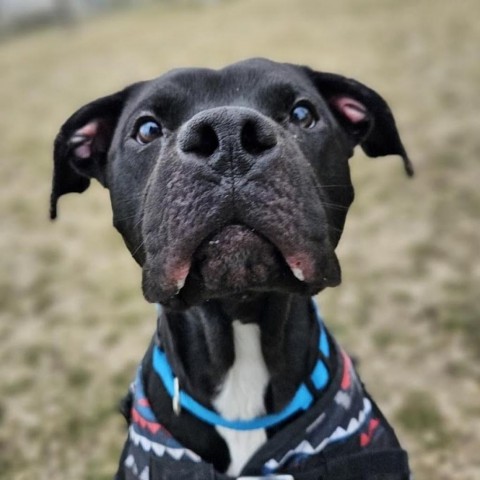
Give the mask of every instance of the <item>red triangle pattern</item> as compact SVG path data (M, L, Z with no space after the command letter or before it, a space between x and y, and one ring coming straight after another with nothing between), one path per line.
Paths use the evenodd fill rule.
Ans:
M159 430L163 428L161 424L147 421L147 420L143 418L135 408L132 408L131 412L133 421L139 425L141 427L149 430L152 434L156 434Z
M344 360L343 376L341 382L341 388L342 390L346 390L350 387L351 383L351 360L349 356L344 352L342 351L343 360Z
M367 446L370 442L372 438L374 432L380 423L379 419L375 418L372 418L369 423L367 432L360 435L360 443L361 447L363 447Z

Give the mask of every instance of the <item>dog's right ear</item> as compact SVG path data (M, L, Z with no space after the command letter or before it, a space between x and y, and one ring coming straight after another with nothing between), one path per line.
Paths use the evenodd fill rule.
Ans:
M89 187L91 177L96 179L107 188L105 170L107 156L115 129L120 115L133 86L119 92L96 100L84 106L74 113L62 126L54 142L54 166L52 188L50 200L50 218L55 219L57 215L57 203L60 196L72 192L81 193Z

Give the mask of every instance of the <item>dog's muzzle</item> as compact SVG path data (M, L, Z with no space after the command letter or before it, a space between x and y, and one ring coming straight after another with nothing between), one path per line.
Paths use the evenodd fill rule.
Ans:
M311 294L310 286L314 290L338 284L340 280L338 263L328 240L328 227L323 207L317 191L315 175L299 148L296 139L271 119L251 108L231 106L212 108L196 114L181 127L174 144L170 146L170 162L159 164L152 181L152 192L147 199L144 223L146 257L143 286L146 298L153 302L167 303L181 292L189 304L202 300L250 291L285 290Z

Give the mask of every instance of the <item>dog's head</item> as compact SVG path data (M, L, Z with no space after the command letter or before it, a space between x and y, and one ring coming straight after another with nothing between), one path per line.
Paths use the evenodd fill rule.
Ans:
M135 259L143 267L143 290L147 300L173 306L188 306L213 298L259 291L276 290L311 294L340 282L340 270L334 250L340 238L348 208L354 196L347 162L358 143L370 157L396 154L402 156L407 174L412 174L412 168L400 139L389 107L377 93L356 81L334 74L316 72L308 68L256 59L234 64L218 71L203 69L185 69L172 71L157 79L132 85L124 90L88 104L72 115L62 127L55 141L53 190L51 200L51 217L55 219L57 199L63 194L87 190L92 177L110 190L114 223Z

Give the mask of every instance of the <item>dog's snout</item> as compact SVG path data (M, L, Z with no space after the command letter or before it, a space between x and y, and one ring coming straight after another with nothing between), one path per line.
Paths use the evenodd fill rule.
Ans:
M237 161L252 162L255 158L263 155L277 145L277 136L271 121L254 110L241 107L219 107L199 113L187 122L182 129L179 136L179 145L182 152L207 159L217 159L221 161L225 156L234 157Z
M216 152L219 146L219 140L215 129L207 123L199 123L190 126L184 133L180 143L182 150L187 153L193 153L202 157L210 157Z
M240 136L240 141L244 151L252 155L260 155L266 151L271 149L276 146L277 142L276 136L271 127L268 123L262 122L257 118L253 119L249 119L242 125Z

